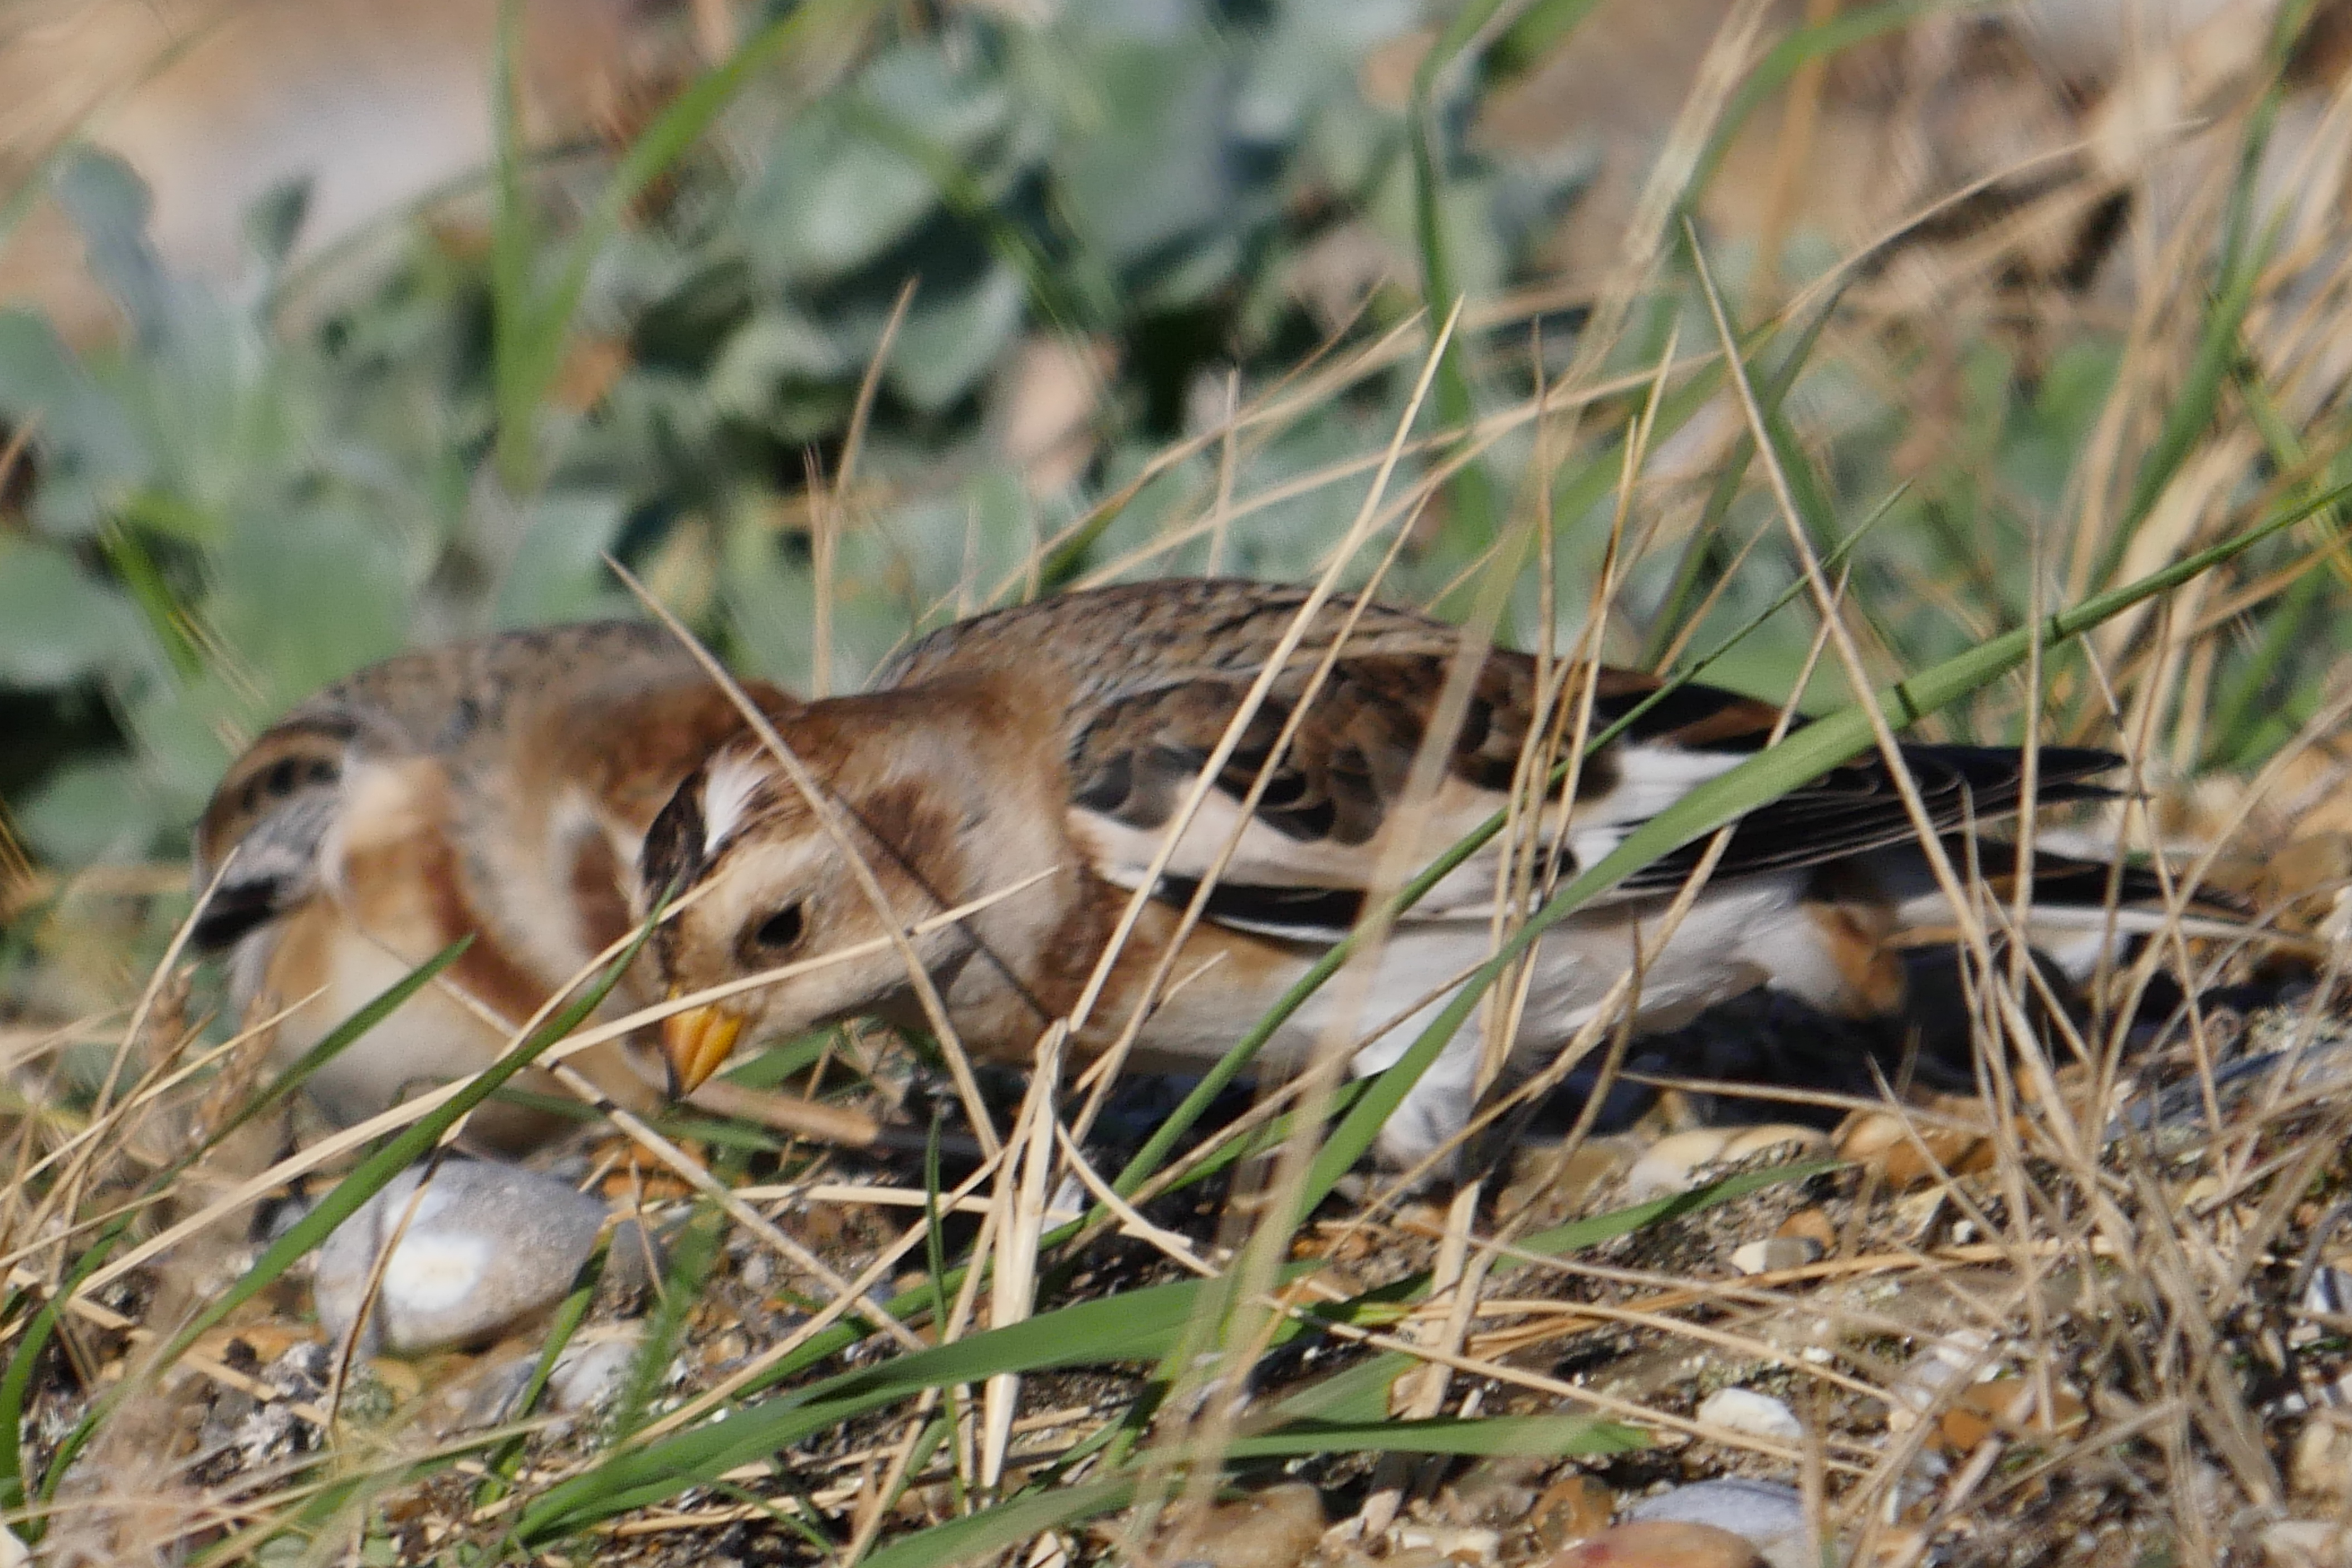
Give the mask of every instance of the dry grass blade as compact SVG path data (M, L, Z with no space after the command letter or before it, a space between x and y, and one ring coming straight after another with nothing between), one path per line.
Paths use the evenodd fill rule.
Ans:
M925 1016L950 1066L969 1122L984 1152L993 1156L1001 1143L972 1074L970 1058L954 1029L933 980L919 956L855 835L842 820L838 807L740 685L677 619L656 600L625 567L608 556L605 564L662 622L733 702L747 727L778 763L840 852L860 893L885 925Z

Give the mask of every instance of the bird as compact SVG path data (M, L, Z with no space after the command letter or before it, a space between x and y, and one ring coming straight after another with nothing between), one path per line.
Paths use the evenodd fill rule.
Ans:
M290 1008L274 1025L274 1054L297 1059L367 1002L460 937L472 942L438 978L321 1068L307 1087L331 1122L351 1125L418 1090L479 1071L509 1049L511 1031L630 930L642 832L707 748L741 726L734 702L680 642L657 626L613 620L507 632L393 656L320 690L278 720L227 769L195 829L193 881L203 899L190 926L192 948L225 960L232 1005L251 1022ZM659 1103L660 1071L646 1041L591 1047L572 1062L616 1103L639 1111ZM574 1124L553 1113L493 1098L468 1123L468 1137L486 1153L521 1154ZM608 1018L649 1001L636 967L625 973L600 1011ZM777 688L755 684L747 693L769 712L786 712L794 700ZM858 1134L863 1117L840 1123L819 1105L811 1127ZM560 1093L553 1079L533 1070L517 1087Z
M674 999L782 968L774 981L679 1010L664 1026L673 1091L691 1091L744 1042L863 1015L919 1027L925 1009L890 928L904 936L963 1046L982 1058L1023 1061L1049 1024L1069 1017L1135 891L1150 894L1095 1006L1069 1041L1082 1059L1114 1041L1179 935L1171 983L1132 1042L1136 1066L1197 1072L1220 1057L1364 914L1368 899L1505 807L1531 731L1551 727L1534 656L1504 649L1475 649L1450 732L1433 735L1465 636L1460 628L1382 603L1229 579L1161 579L1071 592L949 625L910 647L869 690L782 712L773 726L835 817L829 826L760 737L746 733L714 747L646 829L638 886L672 906L648 942L660 983ZM1838 1014L1885 1007L1900 996L1902 963L1885 939L1937 898L1894 774L1877 754L1848 762L1744 815L1672 940L1641 956L1634 1024L1664 1029L1760 981ZM1601 666L1557 683L1568 702L1591 690L1592 731L1631 721L1584 761L1543 845L1566 876L1596 862L1640 824L1801 723L1774 705L1707 685ZM1398 918L1381 950L1354 958L1272 1038L1262 1062L1296 1065L1333 1029L1349 1030L1358 1074L1391 1065L1492 945L1500 848L1491 842ZM1600 1011L1706 847L1700 841L1637 872L1542 936L1509 1061L1521 1069L1548 1061ZM1900 749L1937 831L1973 852L1975 829L2024 810L2027 770L2019 748L1919 743ZM1475 1020L1448 1044L1384 1124L1374 1155L1391 1167L1438 1158L1472 1114L1482 1047ZM1287 630L1303 616L1304 630L1155 878L1164 836ZM2116 754L2053 745L2038 751L2036 803L2102 799ZM2095 907L2110 868L2049 857L2047 880ZM1230 838L1234 843L1189 936L1179 921ZM889 915L849 869L838 834L858 848ZM1415 756L1427 746L1439 763L1415 803Z

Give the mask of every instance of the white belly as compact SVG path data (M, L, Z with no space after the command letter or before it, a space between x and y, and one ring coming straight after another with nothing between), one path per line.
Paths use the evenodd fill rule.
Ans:
M1746 878L1709 889L1662 946L1655 933L1670 900L1643 901L1567 920L1542 937L1509 1055L1518 1069L1540 1069L1597 1017L1616 1012L1618 983L1634 970L1638 935L1643 960L1637 990L1629 990L1637 1028L1673 1028L1699 1009L1762 982L1777 968L1770 950L1794 910L1801 883L1796 874ZM1294 1071L1317 1051L1354 1048L1349 1071L1363 1077L1395 1063L1494 950L1485 921L1409 923L1382 946L1335 975L1278 1032L1263 1058L1269 1067ZM1483 1007L1461 1028L1391 1116L1378 1145L1381 1159L1391 1166L1412 1165L1454 1136L1469 1119L1485 1026ZM1151 1030L1143 1042L1161 1060L1214 1061L1256 1020L1240 1008L1221 1009L1197 995L1161 1014L1183 1037ZM1488 1005L1508 1005L1507 994L1496 989ZM1203 990L1215 987L1213 971L1195 983Z

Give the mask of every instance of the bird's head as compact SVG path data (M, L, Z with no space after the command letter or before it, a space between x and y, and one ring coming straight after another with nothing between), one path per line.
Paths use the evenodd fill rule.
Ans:
M907 1018L913 1010L907 952L943 988L979 945L1003 931L990 924L1003 905L967 921L940 922L942 913L1035 868L1035 814L1004 811L984 737L969 726L862 699L837 699L783 729L829 810L830 824L782 766L755 740L724 746L682 781L645 837L640 880L648 898L666 898L672 911L648 944L660 982L673 998L781 969L770 981L669 1017L663 1030L673 1092L686 1094L714 1072L740 1043L782 1038L857 1015ZM870 875L859 876L848 858L853 851Z

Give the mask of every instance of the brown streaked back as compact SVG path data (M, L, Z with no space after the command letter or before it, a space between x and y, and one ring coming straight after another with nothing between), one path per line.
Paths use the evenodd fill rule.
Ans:
M559 787L572 786L637 832L699 752L734 722L734 712L688 651L658 626L610 621L505 632L397 655L360 671L306 699L258 738L227 772L196 829L195 878L200 891L236 849L237 860L195 929L197 946L215 950L230 946L317 890L320 850L342 807L345 779L353 768L431 758L447 773L457 800L461 838L516 831L551 808ZM762 701L789 702L782 694L761 687Z

